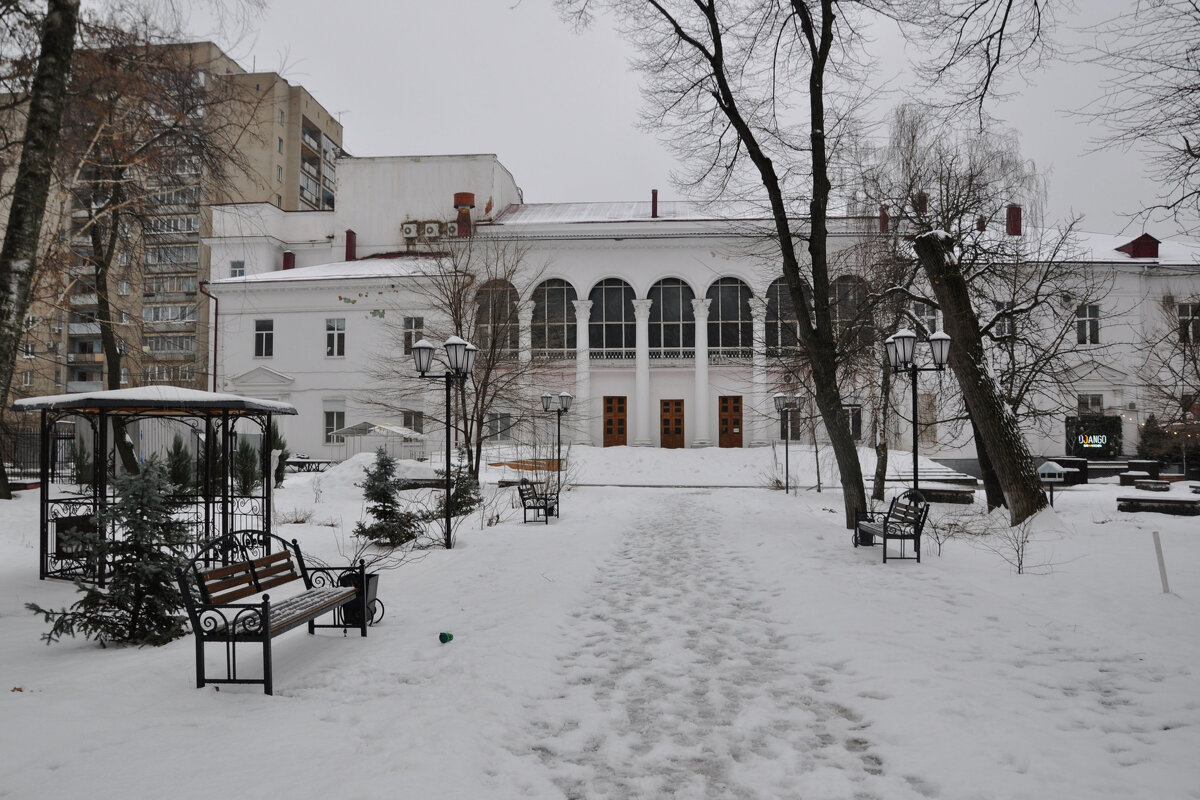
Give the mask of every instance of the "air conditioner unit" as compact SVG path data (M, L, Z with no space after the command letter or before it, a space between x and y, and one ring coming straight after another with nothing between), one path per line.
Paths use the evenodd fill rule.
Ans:
M51 333L57 335L62 333L62 326L55 326L51 328Z
M430 239L439 238L441 234L440 224L436 222L426 222L424 225L424 234L425 238Z
M67 356L67 362L72 364L75 360L75 354L73 353L68 353Z
M407 239L416 238L418 234L418 228L417 223L404 223L402 226L402 236Z
M456 222L451 222L447 224L446 236L450 238L454 238L458 236L458 226Z

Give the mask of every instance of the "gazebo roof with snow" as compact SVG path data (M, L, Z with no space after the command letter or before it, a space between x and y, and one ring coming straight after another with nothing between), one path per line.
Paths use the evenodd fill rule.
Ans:
M248 414L270 414L297 415L297 409L291 404L225 393L217 393L171 386L149 386L112 390L25 398L14 402L13 409L20 411L53 410L81 413L115 411L128 413L203 416L228 412L236 416Z

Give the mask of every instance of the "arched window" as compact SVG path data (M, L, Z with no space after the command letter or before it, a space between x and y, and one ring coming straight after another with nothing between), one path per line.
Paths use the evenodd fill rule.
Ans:
M476 323L474 344L483 352L502 352L516 353L519 340L518 295L512 284L506 280L496 279L484 283L476 294Z
M647 297L652 301L649 318L648 341L651 358L670 358L693 357L695 344L695 321L691 303L695 296L691 288L682 280L675 278L665 278L652 285Z
M550 358L561 358L573 356L577 344L575 312L573 302L577 300L576 290L568 282L557 279L543 281L534 289L531 342L535 357Z
M782 277L775 280L768 289L766 299L766 321L765 342L768 354L777 356L782 352L796 348L798 344L798 319L786 281Z
M611 278L600 282L590 292L589 299L592 303L589 320L589 345L593 358L634 358L636 330L633 302L635 296L632 288L623 280Z
M866 283L860 278L844 275L835 279L830 287L831 320L833 325L834 332L843 350L861 347L869 344L871 337L870 320L865 317L868 289Z
M708 345L709 353L731 357L751 357L753 344L753 327L750 307L751 291L743 281L735 278L721 278L710 285L705 297L710 301L708 316Z

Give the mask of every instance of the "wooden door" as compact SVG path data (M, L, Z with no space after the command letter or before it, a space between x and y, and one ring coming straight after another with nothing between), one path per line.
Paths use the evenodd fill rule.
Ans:
M604 396L603 401L603 447L627 445L627 398L623 396Z
M742 410L742 396L719 396L719 448L734 447L739 448L743 446L742 431L743 427Z
M684 447L684 400L680 399L660 400L660 447L668 449L678 449Z

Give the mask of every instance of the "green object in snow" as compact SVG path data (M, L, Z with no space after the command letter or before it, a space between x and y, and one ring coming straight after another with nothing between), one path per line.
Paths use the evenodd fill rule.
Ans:
M439 635L439 641L444 644L451 641L453 638L453 634L446 632L441 632Z

